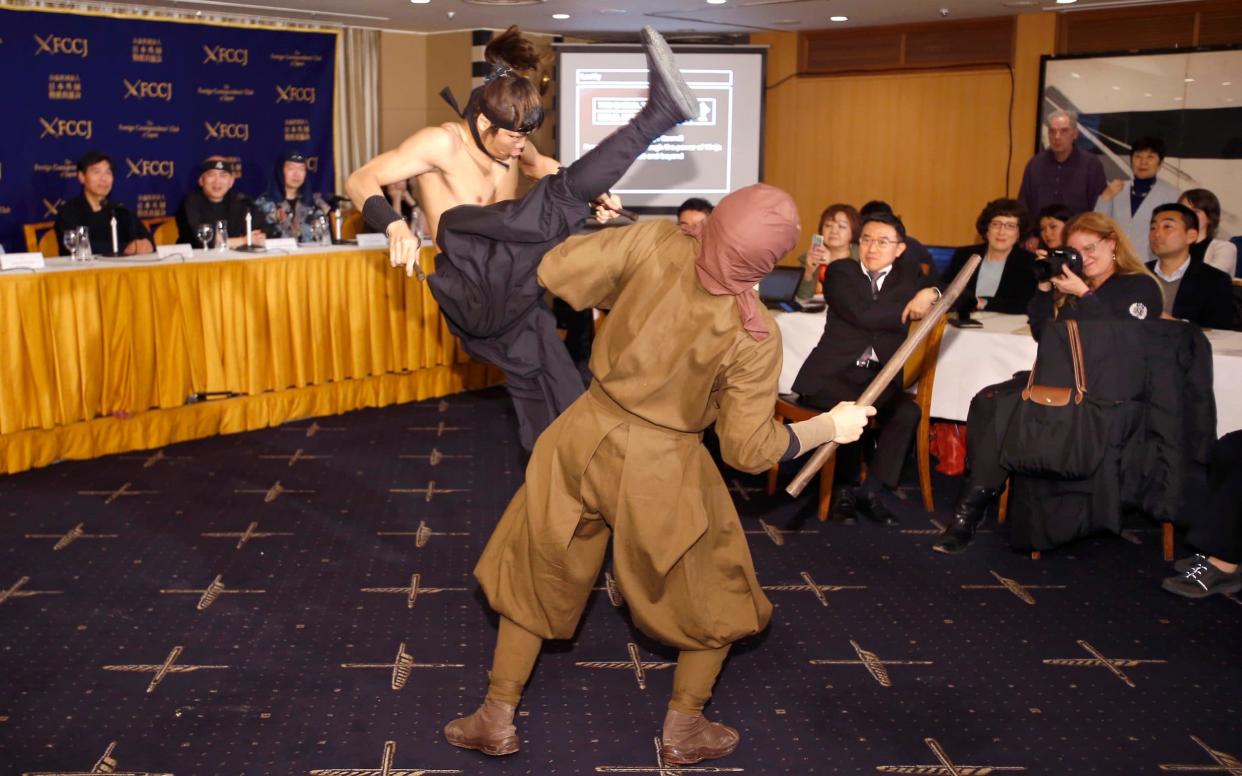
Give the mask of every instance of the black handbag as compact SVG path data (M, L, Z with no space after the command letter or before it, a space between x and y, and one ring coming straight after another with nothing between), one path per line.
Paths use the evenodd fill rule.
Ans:
M1101 402L1088 395L1081 340L1077 322L1072 320L1065 323L1073 362L1074 388L1036 385L1034 366L1005 432L999 454L999 464L1011 473L1065 479L1084 479L1091 476L1100 466L1110 439L1110 414L1107 409L1116 402Z

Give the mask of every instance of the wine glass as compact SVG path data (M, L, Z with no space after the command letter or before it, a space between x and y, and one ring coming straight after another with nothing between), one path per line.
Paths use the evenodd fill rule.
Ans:
M71 228L64 231L62 238L65 248L69 251L68 255L71 261L78 261L78 250L79 236L76 228Z
M203 250L207 250L210 241L214 233L214 227L209 223L200 223L195 230L195 235L199 241Z
M328 226L326 217L321 212L312 217L311 225L313 241L317 244L323 245L328 237Z

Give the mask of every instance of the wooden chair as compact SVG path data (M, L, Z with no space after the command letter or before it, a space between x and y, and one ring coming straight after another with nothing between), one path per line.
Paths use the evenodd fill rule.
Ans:
M341 228L341 239L346 240L355 239L363 225L363 217L361 211L353 210L343 217Z
M164 222L157 225L152 234L153 241L156 246L176 244L179 237L179 228L174 218L169 218Z
M54 221L39 222L24 224L23 229L26 247L27 252L35 252L41 250L41 241L46 235L48 229L54 235ZM49 254L53 256L59 255L59 251L57 246L56 253ZM53 237L53 245L56 243L55 237ZM49 255L45 252L45 256Z
M60 256L60 247L55 230L50 229L41 236L38 243L38 251L42 253L45 258L54 258Z
M168 245L175 244L178 232L174 216L162 216L140 219L152 236L153 245Z
M934 511L930 458L930 407L940 346L947 319L941 318L929 335L906 363L903 370L903 387L909 387L917 383L914 399L922 414L917 431L916 444L920 484L925 511ZM835 470L835 455L827 460L820 471L820 489L816 515L821 522L827 519ZM774 414L778 421L798 422L815 416L818 411L777 398ZM779 469L778 465L771 468L768 473L767 494L775 494Z

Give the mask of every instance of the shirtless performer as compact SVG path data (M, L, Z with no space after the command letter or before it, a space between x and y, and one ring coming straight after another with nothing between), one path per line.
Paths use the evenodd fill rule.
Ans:
M440 252L428 284L451 329L471 356L501 368L517 412L522 446L529 451L540 433L583 392L582 379L555 331L555 319L546 304L535 273L542 255L583 225L596 201L598 218L621 204L607 192L654 140L681 122L698 115L698 101L681 78L665 41L649 26L642 31L650 75L649 98L641 112L567 169L539 153L526 139L544 118L538 90L514 69L533 70L539 63L533 46L512 27L489 44L484 55L493 69L485 84L471 92L462 121L420 130L395 149L373 159L349 177L345 188L370 225L388 233L392 261L414 274L420 243L382 195L383 184L418 176L421 197ZM515 199L518 171L540 181L520 199Z

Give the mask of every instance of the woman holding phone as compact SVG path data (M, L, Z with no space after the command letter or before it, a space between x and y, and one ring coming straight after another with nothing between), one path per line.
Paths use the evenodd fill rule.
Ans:
M804 270L803 277L796 294L798 300L808 300L822 291L821 285L827 265L836 260L848 258L857 259L857 238L860 231L860 218L857 210L849 204L837 203L826 208L821 215L817 233L813 235L810 249L798 258Z

